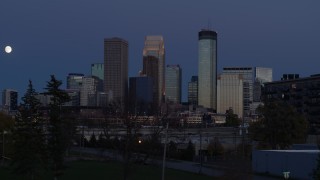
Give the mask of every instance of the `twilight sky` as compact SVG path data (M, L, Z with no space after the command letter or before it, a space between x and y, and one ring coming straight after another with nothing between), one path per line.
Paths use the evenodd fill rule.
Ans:
M247 0L184 0L163 0L159 1L151 0L39 0L1 0L0 7L0 89L9 88L18 90L20 98L25 92L30 78L38 92L42 92L52 73L59 79L63 81L63 89L66 83L66 77L68 73L79 73L90 74L90 63L103 62L103 39L107 37L120 37L129 41L129 76L136 76L142 67L142 52L145 35L163 35L165 40L166 58L166 64L181 64L183 76L183 101L187 100L187 83L193 75L197 75L198 61L198 32L203 28L210 27L218 33L218 71L227 66L261 66L273 68L274 80L279 80L282 73L298 73L303 77L319 73L320 57L320 0L271 0L267 1ZM12 54L5 54L4 49L5 45L10 45L14 48Z

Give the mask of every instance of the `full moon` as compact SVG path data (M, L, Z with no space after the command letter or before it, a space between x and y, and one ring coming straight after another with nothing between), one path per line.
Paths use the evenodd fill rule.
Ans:
M10 46L6 46L5 48L5 52L8 53L8 54L12 52L12 47Z

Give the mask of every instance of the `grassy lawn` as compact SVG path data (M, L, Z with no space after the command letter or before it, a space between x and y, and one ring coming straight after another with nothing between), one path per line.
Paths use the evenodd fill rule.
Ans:
M64 175L58 180L73 180L71 179L80 180L93 180L97 179L114 180L123 179L123 165L117 162L108 162L86 161L75 161L67 164L67 168ZM132 180L161 180L161 168L145 165L131 165L130 178ZM206 176L177 170L170 169L166 169L166 180L175 180L179 179L186 180L207 180L214 178ZM9 169L0 168L0 180L18 180L23 179L10 173ZM42 179L54 179L49 175L45 175L46 177Z

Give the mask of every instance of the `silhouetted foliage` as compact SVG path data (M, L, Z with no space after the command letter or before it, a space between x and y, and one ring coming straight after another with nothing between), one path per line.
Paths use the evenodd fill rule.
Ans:
M69 101L69 97L67 93L60 89L62 82L56 79L54 75L51 75L51 80L47 84L46 90L47 90L46 94L52 97L50 98L49 111L49 118L48 133L49 131L48 140L48 145L49 155L55 179L56 179L63 174L64 162L64 156L69 143L70 139L66 139L66 127L63 121L62 114L63 116L62 107L64 103Z
M191 161L193 161L193 158L195 154L195 149L194 145L190 140L187 147L185 150L183 150L181 159Z
M240 118L239 120L238 115L234 114L232 109L229 109L226 114L226 126L230 126L232 127L239 126L240 122Z
M260 147L276 149L286 149L290 147L294 143L304 143L306 139L307 133L307 122L305 118L301 115L291 106L287 104L279 102L271 102L259 107L258 111L261 116L257 122L251 124L249 130L252 139L259 142Z
M93 133L90 138L89 143L89 147L97 147L97 140L95 134Z
M14 119L10 116L2 112L0 112L0 133L2 133L4 131L9 131L13 128L14 124Z
M19 112L17 114L13 132L13 151L12 164L14 172L23 176L29 179L41 179L41 173L44 172L47 163L46 158L46 152L44 135L43 128L43 122L41 118L39 109L40 103L35 96L37 94L33 88L31 80L29 83L27 91L22 99L22 103L19 108Z
M208 152L211 157L214 156L222 155L224 153L224 149L218 138L219 137L215 137L213 141L209 143L209 144L207 148Z

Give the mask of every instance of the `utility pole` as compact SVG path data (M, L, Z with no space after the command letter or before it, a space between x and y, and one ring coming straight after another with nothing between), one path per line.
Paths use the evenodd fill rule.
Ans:
M167 143L168 129L168 123L167 121L166 128L165 138L164 149L163 158L162 173L162 180L166 179L165 178L165 168L166 154L166 147Z

